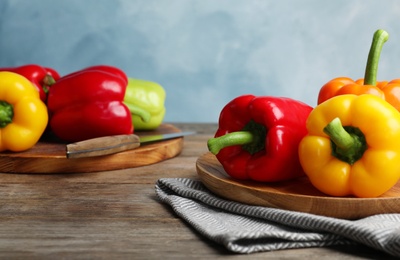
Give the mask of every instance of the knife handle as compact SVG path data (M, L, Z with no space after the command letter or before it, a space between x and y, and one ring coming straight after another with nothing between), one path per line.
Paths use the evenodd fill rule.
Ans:
M77 158L88 157L99 156L121 152L122 151L134 149L140 146L140 141L139 136L133 134L128 135L119 135L100 137L86 140L69 144L66 147L66 154L67 158Z

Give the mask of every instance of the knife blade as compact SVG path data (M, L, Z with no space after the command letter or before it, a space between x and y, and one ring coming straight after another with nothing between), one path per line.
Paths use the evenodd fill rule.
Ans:
M117 153L120 152L137 148L144 144L148 144L160 141L168 140L185 136L195 134L195 132L178 132L174 133L151 135L147 135L139 136L135 134L125 135L119 135L100 137L86 140L69 144L66 145L66 158L79 158L99 156Z

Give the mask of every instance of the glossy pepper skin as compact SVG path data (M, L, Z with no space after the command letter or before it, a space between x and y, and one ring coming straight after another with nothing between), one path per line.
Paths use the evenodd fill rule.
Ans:
M87 67L80 71L100 71L112 74L121 78L127 86L126 93L124 99L124 104L129 108L132 118L132 122L134 126L135 130L154 130L161 124L165 114L165 109L164 105L165 97L165 91L160 85L154 82L130 78L128 78L124 71L114 66L100 64ZM77 72L75 72L66 76L74 75Z
M48 114L46 106L39 97L39 93L30 81L21 75L12 72L4 71L0 73L0 151L8 151L18 152L30 149L37 143L46 128L48 121Z
M162 87L162 86L154 82L132 78L128 78L128 85L126 93L124 98L124 102L128 107L130 109L132 117L132 121L136 130L151 130L155 129L160 126L164 118L166 110L164 105L166 96L165 90Z
M306 127L306 119L313 108L301 102L292 99L267 96L242 95L232 100L221 110L219 121L219 127L214 137L208 141L209 150L214 154L230 176L236 179L245 180L253 180L263 182L271 182L287 180L304 175L297 153L300 140L307 134Z
M387 41L389 36L387 32L383 30L377 30L374 35L369 54L364 79L353 80L347 77L339 77L331 80L324 85L320 90L318 98L318 104L319 104L335 96L347 94L354 94L358 95L365 94L369 94L377 96L385 100L394 106L398 110L400 111L400 79L395 79L390 81L381 81L377 82L377 76L378 64L383 44Z
M344 196L353 195L357 197L376 197L387 191L396 184L400 176L400 114L392 105L377 97L369 94L359 95L348 94L334 97L319 105L312 111L307 121L308 134L301 141L299 147L299 155L301 164L305 172L314 186L323 193L334 196Z
M74 142L103 136L133 133L133 127L129 109L123 104L123 100L126 89L126 81L119 76L111 73L99 70L85 70L72 73L63 77L54 84L49 92L47 105L50 112L50 129L56 136L65 141Z
M23 66L15 67L6 67L0 68L0 71L8 71L16 73L21 75L25 77L33 83L40 95L40 99L44 102L46 102L49 89L60 77L57 71L51 68L45 67L39 65L33 64L28 64Z

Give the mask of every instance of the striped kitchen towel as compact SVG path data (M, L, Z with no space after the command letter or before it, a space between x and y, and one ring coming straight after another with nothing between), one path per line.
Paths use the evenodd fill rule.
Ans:
M394 256L400 256L400 214L381 214L357 220L345 220L298 212L265 207L247 205L240 203L223 199L210 192L200 181L183 178L164 178L158 180L156 184L156 194L161 201L170 205L177 214L195 228L199 233L212 240L223 245L230 251L240 253L250 253L295 248L316 247L359 243L385 252Z

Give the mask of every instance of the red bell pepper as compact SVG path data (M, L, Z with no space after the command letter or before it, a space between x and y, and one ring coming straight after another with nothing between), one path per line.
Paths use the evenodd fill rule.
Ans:
M39 92L40 98L43 102L46 102L47 96L48 91L50 86L54 84L60 77L57 71L51 68L45 67L39 65L33 64L28 64L23 66L15 67L6 67L0 68L0 71L8 71L16 73L21 75L30 80Z
M252 95L243 95L232 100L222 109L219 120L219 127L214 138L208 140L208 148L217 158L227 173L233 178L244 180L249 179L262 182L272 182L286 180L304 175L298 156L298 144L307 133L306 126L306 119L313 108L303 103L292 99L266 96L256 97Z
M84 69L63 77L56 82L50 89L47 105L50 113L50 129L56 136L63 140L73 142L103 136L133 133L133 127L130 112L123 101L127 85L123 78L118 75L99 70L86 70Z
M132 122L137 130L135 123L135 116L137 116L136 119L139 118L139 128L143 129L143 125L151 126L150 118L151 114L146 109L142 108L139 104L135 104L135 102L127 102L127 97L124 98L124 103L129 109L131 113L132 117ZM130 81L124 71L116 67L108 65L95 65L82 69L86 71L93 70L101 71L111 73L120 77L126 82L127 86L127 90L126 95L132 96L133 92L132 91L133 86L129 83ZM154 123L157 118L153 116L153 125ZM141 96L142 100L146 99L146 96ZM159 97L151 97L156 99ZM69 74L71 75L75 73Z

